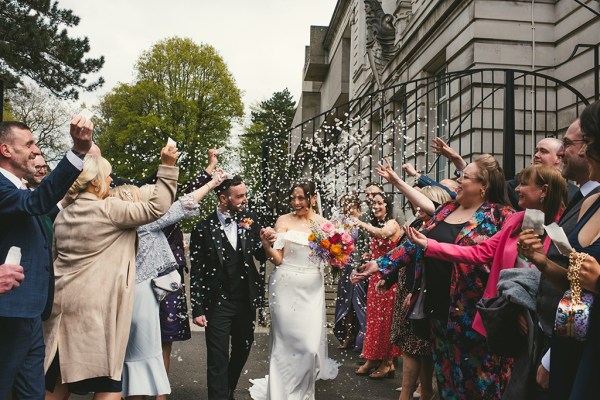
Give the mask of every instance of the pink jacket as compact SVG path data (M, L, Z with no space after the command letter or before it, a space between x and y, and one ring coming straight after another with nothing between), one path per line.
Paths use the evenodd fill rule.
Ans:
M425 256L451 262L462 262L467 264L476 265L486 264L492 262L491 269L484 293L482 298L491 298L497 296L497 286L501 269L514 268L517 257L517 244L524 215L523 211L508 216L500 230L495 235L475 246L463 246L446 243L441 243L429 238ZM472 326L474 330L485 336L487 336L480 316L477 312ZM548 250L551 241L547 236L544 242L544 251Z

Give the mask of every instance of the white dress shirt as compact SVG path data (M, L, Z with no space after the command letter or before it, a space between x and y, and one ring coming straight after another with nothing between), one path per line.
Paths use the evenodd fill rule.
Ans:
M227 238L232 246L234 250L237 249L237 222L232 219L230 223L226 225L226 218L232 218L228 215L220 212L221 211L217 208L216 212L218 218L225 233Z

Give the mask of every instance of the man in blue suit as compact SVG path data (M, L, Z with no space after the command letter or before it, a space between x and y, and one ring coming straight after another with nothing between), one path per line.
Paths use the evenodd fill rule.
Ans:
M35 174L35 159L40 152L28 127L20 122L0 122L0 219L2 226L0 233L0 263L5 259L10 248L16 246L21 248L21 264L25 278L18 286L0 296L0 400L8 398L12 389L13 400L33 399L39 400L44 398L44 343L41 324L44 314L49 314L53 300L54 282L50 241L39 218L51 211L63 197L78 176L83 166L83 158L91 146L93 123L78 115L71 119L70 132L73 142L73 147L35 191L24 190L23 179Z

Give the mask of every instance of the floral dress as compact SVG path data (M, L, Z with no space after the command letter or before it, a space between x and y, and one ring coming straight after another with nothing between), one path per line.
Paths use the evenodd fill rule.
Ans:
M367 295L366 328L366 335L364 340L362 356L369 360L380 360L395 357L401 354L399 346L392 344L390 340L390 336L394 306L396 297L397 284L392 285L390 289L382 293L376 289L377 284L382 278L381 272L377 272L369 278L369 282ZM385 239L381 239L372 237L369 246L374 259L381 257L396 246L398 242Z
M457 262L452 265L450 285L449 307L447 320L432 319L433 355L435 371L441 398L446 399L501 399L506 385L510 379L512 359L493 355L488 351L485 337L476 332L472 327L476 312L476 303L483 295L490 271L490 264L474 265ZM500 230L507 216L514 212L511 207L488 203L484 203L464 226L454 241L455 245L472 246L488 239ZM420 290L419 282L422 276L422 266L427 267L427 258L423 259L423 252L408 240L376 261L380 269L386 275L409 262L416 262L415 281L415 290ZM429 222L423 227L423 232L426 236L460 205L452 200L440 207ZM417 300L413 290L412 300Z

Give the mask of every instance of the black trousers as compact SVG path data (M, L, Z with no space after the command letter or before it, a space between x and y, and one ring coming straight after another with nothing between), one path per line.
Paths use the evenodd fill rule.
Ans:
M227 400L230 392L236 388L240 375L249 355L254 338L255 316L255 311L250 308L248 304L237 304L223 299L213 305L207 313L207 326L205 332L207 351L207 370L208 396L209 400ZM231 351L230 348L230 337L231 339Z

